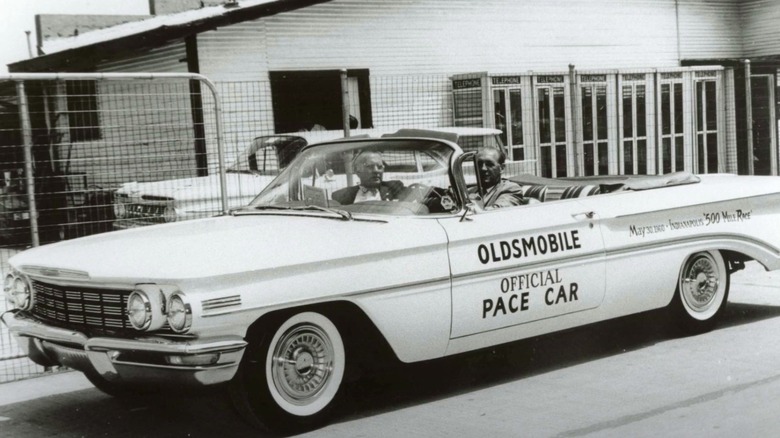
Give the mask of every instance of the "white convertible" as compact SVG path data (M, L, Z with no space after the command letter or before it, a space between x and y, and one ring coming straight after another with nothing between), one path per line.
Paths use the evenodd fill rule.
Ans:
M98 388L118 396L165 384L227 385L239 410L254 423L287 431L320 425L339 398L345 373L355 365L374 362L384 349L404 363L429 360L666 306L678 325L691 333L712 329L727 302L730 274L754 259L768 269L780 269L780 178L682 174L574 180L515 177L527 197L538 201L511 208L482 210L470 197L475 152L464 153L456 143L434 138L404 137L337 141L306 147L251 204L222 216L91 236L32 249L13 257L4 288L16 308L1 317L34 361L44 366L63 365L83 371ZM382 153L385 183L397 188L394 199L338 204L345 190L357 191L356 157L371 152Z
M114 193L114 229L121 229L214 216L221 212L220 174L213 174L208 176L194 177L147 182L132 181L123 184ZM254 139L246 150L226 169L225 182L228 205L234 207L246 205L276 176L285 168L304 146L345 137L343 131L310 131L304 132L260 136ZM453 141L466 150L484 146L505 149L500 137L501 131L491 128L441 127L424 130L397 129L393 128L352 130L351 136L362 137L376 137L408 133L419 134L423 132ZM510 162L508 170L513 173L532 172L536 162L530 160Z

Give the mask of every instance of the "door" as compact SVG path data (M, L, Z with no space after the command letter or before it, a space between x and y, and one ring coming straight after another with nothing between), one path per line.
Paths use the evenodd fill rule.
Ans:
M536 122L536 141L539 151L538 157L540 176L553 178L570 176L574 175L575 160L572 145L573 139L568 130L570 117L568 82L568 78L563 75L540 75L535 77L534 90L534 118Z
M527 154L525 147L525 143L523 121L523 90L520 88L493 88L494 114L494 119L495 127L501 131L500 135L503 142L507 147L508 155L507 159L513 161L517 161L529 159L531 154Z
M451 270L453 278L452 291L452 339L460 339L482 335L493 338L484 345L526 337L538 329L533 323L578 314L598 307L603 300L605 288L605 267L603 242L598 225L594 225L595 218L590 218L586 207L579 200L564 200L555 202L477 212L462 220L456 217L439 220L448 235Z
M616 160L617 152L614 143L614 123L616 118L614 90L615 86L615 75L597 74L584 74L580 76L579 95L581 116L579 121L580 125L583 163L582 175L589 176L613 174L617 172Z
M620 122L618 125L620 142L619 151L619 173L625 175L643 175L655 173L654 120L652 116L654 104L652 89L652 75L644 73L627 73L621 75L620 80L619 118Z
M660 133L659 167L658 172L663 174L685 170L685 129L684 116L685 112L683 94L683 72L668 72L659 74L659 95L658 100L660 104L659 121Z
M751 75L751 94L753 123L752 127L753 137L753 169L755 175L777 175L777 142L775 124L773 75Z

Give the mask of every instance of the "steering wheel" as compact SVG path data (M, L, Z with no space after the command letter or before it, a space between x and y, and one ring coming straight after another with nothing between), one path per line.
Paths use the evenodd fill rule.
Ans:
M447 192L446 190L438 187L417 183L413 183L407 187L403 197L404 200L412 202L417 202L426 205L431 213L437 213L450 211L444 207L442 201Z

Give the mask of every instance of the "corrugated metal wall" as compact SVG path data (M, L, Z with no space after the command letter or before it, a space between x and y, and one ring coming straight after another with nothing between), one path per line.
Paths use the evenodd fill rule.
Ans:
M511 0L455 0L384 1L380 0L335 0L335 1L267 18L269 67L275 70L337 65L346 61L354 68L370 66L373 74L446 73L486 70L495 73L535 70L565 70L571 62L579 68L665 66L677 66L677 49L674 0L597 0L585 2L578 0L528 0L520 2Z
M230 26L199 34L197 38L200 71L216 82L231 81L248 81L267 80L268 65L266 51L266 24L264 20L257 20L239 23Z
M266 24L262 19L240 23L197 35L200 71L217 84L222 103L224 130L224 138L227 160L229 164L245 149L257 135L273 133L273 117L270 84L268 80L268 73L266 41ZM209 172L217 171L216 146L212 141L209 145ZM206 123L206 138L215 138L215 126L211 123ZM210 108L206 108L205 120L213 120L213 115Z
M741 3L742 24L744 31L744 57L750 57L776 55L780 55L780 2L776 0L746 0Z
M68 158L68 172L89 172L92 176L91 184L109 188L131 180L143 181L159 179L159 175L149 173L149 157L167 156L173 168L179 169L177 176L195 176L194 139L193 123L188 83L165 83L145 81L135 82L117 82L107 81L97 83L97 102L101 127L101 139L93 142L67 143L68 149L60 152L60 156ZM118 61L100 64L95 69L99 72L187 72L186 49L183 40ZM124 119L133 108L134 124L138 126L137 130L129 131ZM102 163L104 169L95 168L96 163Z
M739 3L734 0L678 0L677 5L679 22L680 58L687 59L739 58L742 54L742 28L739 10Z
M334 0L330 2L200 34L198 40L201 73L217 81L267 81L267 71L354 68L370 68L377 127L390 121L378 108L384 96L393 96L381 87L398 82L374 79L392 75L451 75L457 73L485 71L495 74L534 71L565 71L570 63L579 69L665 67L677 67L681 58L717 58L738 56L741 46L738 5L734 0L527 0L485 0L478 2L467 0ZM270 95L267 82L263 82L259 95L267 96L268 102L257 102L270 116ZM257 122L243 119L237 114L231 120L243 124ZM392 123L409 123L395 118ZM224 111L232 112L230 103Z
M276 70L338 68L371 68L371 74L451 73L484 70L496 73L535 70L565 70L571 62L579 68L597 68L668 67L678 65L675 0L597 0L585 2L574 0L529 0L521 2L510 0L486 0L479 2L456 0L387 1L383 0L335 0L330 2L199 35L201 71L217 80L237 78L249 79L264 69Z
M145 51L141 54L131 56L121 60L99 64L95 70L99 72L187 72L186 55L186 49L183 41L179 41L164 46Z

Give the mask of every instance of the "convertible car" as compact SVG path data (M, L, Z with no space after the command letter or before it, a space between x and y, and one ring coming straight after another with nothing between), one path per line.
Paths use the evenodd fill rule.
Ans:
M208 176L145 182L131 181L124 184L113 193L114 229L121 229L207 217L220 214L221 208L220 174L216 173ZM288 165L304 146L345 137L344 131L314 131L269 135L256 137L245 151L226 169L225 182L228 205L235 207L246 205L276 176ZM375 137L424 133L451 140L466 150L481 146L506 149L499 135L501 131L492 128L440 127L423 130L390 128L353 130L351 135L359 137ZM533 162L525 160L508 162L508 171L514 173L528 171Z
M420 137L341 140L307 147L248 205L221 216L101 234L30 249L12 258L3 289L16 308L1 317L34 362L45 366L62 365L81 371L100 389L117 397L162 387L166 384L202 386L224 384L240 412L255 425L287 431L313 427L324 422L342 394L345 372L380 361L384 351L405 363L430 360L653 309L668 308L669 321L692 334L712 329L727 303L730 275L751 259L772 270L780 268L780 178L676 173L656 176L557 180L520 175L514 178L529 199L521 206L487 210L473 197L483 190L475 176L475 155L446 140ZM393 199L349 203L343 190L357 190L360 156L374 151L382 155L383 181L397 188Z

